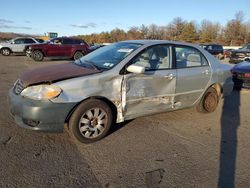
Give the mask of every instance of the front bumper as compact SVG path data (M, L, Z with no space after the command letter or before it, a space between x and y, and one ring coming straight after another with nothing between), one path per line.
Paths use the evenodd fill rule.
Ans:
M26 98L21 96L22 95L17 95L13 93L13 89L10 89L8 97L10 112L13 117L15 121L20 127L29 129L34 130L48 132L63 132L64 124L67 117L76 104L77 103L54 103L48 100L39 101Z
M25 50L27 51L25 52L27 57L31 57L31 53L32 53L30 49L27 49L29 50Z

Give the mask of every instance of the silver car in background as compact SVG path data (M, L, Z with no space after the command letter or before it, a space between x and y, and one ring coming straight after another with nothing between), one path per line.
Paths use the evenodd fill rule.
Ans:
M179 42L155 40L135 40L115 43L99 49L89 54L74 62L46 67L24 73L9 92L10 110L17 124L22 127L34 130L53 132L62 132L64 128L64 124L67 123L71 134L79 141L85 143L90 143L98 140L104 137L108 132L111 126L120 122L138 117L190 107L197 106L197 111L208 113L215 111L220 98L230 94L233 88L233 84L230 69L231 65L222 64L214 57L206 51L198 46L191 44Z
M26 45L37 44L44 42L42 39L38 39L31 37L17 37L19 38L15 38L9 41L0 43L0 50L1 54L5 56L9 56L12 53L25 53L25 49Z

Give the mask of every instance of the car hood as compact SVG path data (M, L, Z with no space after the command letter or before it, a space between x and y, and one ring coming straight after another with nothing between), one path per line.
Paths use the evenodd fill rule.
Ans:
M239 63L233 67L232 71L235 72L246 73L250 73L250 62L246 61Z
M7 42L2 42L1 44L0 42L0 46L4 47L5 46L9 46L11 44Z
M54 65L36 69L29 71L25 72L21 75L20 79L25 87L32 85L40 84L45 83L52 83L54 82L72 78L87 75L93 74L101 72L101 71L93 69L82 67L73 63L66 63L64 64Z

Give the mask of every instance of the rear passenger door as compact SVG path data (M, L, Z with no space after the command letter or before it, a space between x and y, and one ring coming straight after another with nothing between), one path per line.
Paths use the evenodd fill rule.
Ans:
M211 76L211 68L207 60L203 54L197 49L193 47L187 46L175 46L174 49L177 72L176 91L175 102L179 103L181 107L185 107L190 106L200 97L207 85L210 80Z

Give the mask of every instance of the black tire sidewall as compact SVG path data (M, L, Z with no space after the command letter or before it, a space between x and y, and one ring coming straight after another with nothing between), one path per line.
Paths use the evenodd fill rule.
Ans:
M34 50L32 53L32 58L36 61L42 61L44 57L43 53L39 50ZM36 53L40 53L41 57L42 58L38 59L33 55Z
M75 110L71 116L69 122L69 129L72 136L77 140L83 143L87 143L86 144L94 142L99 140L108 134L108 132L113 122L111 121L113 120L112 111L110 107L104 102L100 100L96 99L90 99L81 103ZM102 109L106 112L108 117L108 121L104 131L102 134L95 138L91 139L83 137L81 133L80 132L78 125L79 125L79 122L83 114L88 110L96 107L98 107Z

